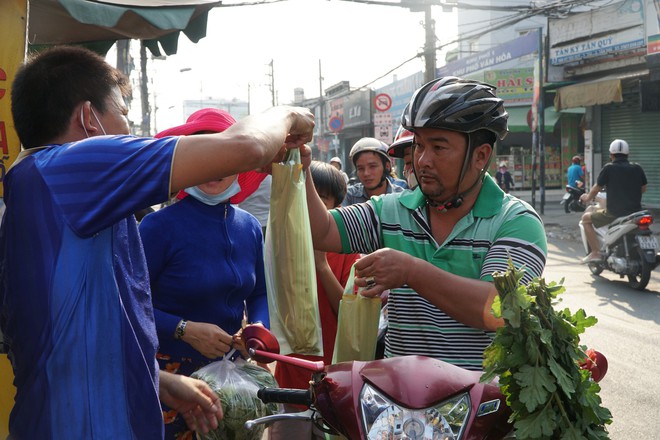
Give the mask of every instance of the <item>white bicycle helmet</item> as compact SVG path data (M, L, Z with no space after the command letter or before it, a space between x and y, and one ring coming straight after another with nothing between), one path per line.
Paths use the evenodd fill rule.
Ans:
M437 128L469 133L484 129L494 133L498 139L503 139L508 133L507 121L508 115L504 108L502 100L495 95L495 87L485 83L450 76L436 79L426 84L416 91L403 113L401 126L412 131L416 128Z
M616 140L612 141L609 147L609 153L614 155L615 154L621 154L628 155L629 153L629 144L624 140L618 139L614 139Z

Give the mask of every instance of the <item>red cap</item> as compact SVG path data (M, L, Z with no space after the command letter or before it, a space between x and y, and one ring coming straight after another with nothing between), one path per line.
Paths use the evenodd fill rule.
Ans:
M202 132L223 132L236 122L232 115L224 110L213 108L205 108L192 113L188 118L185 124L164 130L155 135L156 139L168 136L180 136L191 135ZM250 171L238 174L238 182L241 188L240 192L231 198L231 203L240 203L255 191L268 174L255 171ZM177 197L182 198L180 193Z

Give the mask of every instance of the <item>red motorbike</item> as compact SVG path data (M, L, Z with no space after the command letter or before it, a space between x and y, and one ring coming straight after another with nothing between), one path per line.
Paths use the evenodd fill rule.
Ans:
M421 356L405 356L365 362L353 361L324 366L322 362L316 362L280 355L278 340L264 327L248 326L242 333L253 359L265 363L275 361L284 362L308 369L311 375L310 388L306 390L271 388L261 388L257 396L265 403L273 402L303 405L310 409L304 412L272 415L249 421L245 425L249 430L252 426L288 419L312 421L322 430L331 434L340 434L349 439L463 440L468 439L515 439L508 419L511 413L497 383L480 383L481 373L467 370L442 361ZM605 374L606 359L598 357L599 378Z
M245 424L248 429L257 424L266 424L283 419L310 420L329 433L340 434L350 439L504 439L512 429L508 421L510 411L496 383L484 384L479 382L480 372L469 371L441 361L421 356L406 356L366 362L345 362L325 367L322 362L315 362L279 355L279 343L264 327L248 327L242 332L253 359L265 363L273 361L284 362L308 369L312 378L309 390L262 388L257 395L262 401L303 405L309 408L306 412L273 415L250 421Z

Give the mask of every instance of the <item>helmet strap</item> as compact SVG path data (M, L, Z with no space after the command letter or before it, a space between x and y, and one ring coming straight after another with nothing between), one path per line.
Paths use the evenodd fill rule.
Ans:
M366 190L373 191L380 187L385 183L387 179L386 174L386 169L383 173L379 182L375 187L371 188L369 188L365 187Z
M388 176L389 172L386 161L381 158L382 163L383 167L383 171L380 180L376 186L372 188L364 188L370 191L377 190L375 189L380 188L387 179L387 174Z
M458 188L455 195L451 198L443 203L437 202L426 197L426 204L440 212L445 212L450 209L460 207L463 203L465 196L472 192L483 179L492 159L492 150L485 165L482 169L478 177L472 185L467 190L460 194L458 192ZM473 147L471 144L471 138L469 133L467 133L468 141L468 146L458 183L459 187L462 182L468 167L469 161L473 154ZM414 169L414 162L413 164L413 171Z

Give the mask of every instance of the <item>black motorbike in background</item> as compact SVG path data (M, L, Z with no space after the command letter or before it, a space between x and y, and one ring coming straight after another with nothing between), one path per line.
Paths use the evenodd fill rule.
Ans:
M574 186L572 185L566 185L566 192L560 202L561 205L563 205L565 213L576 212L581 212L585 211L586 206L580 202L580 196L585 193L584 185L581 181L576 181Z

